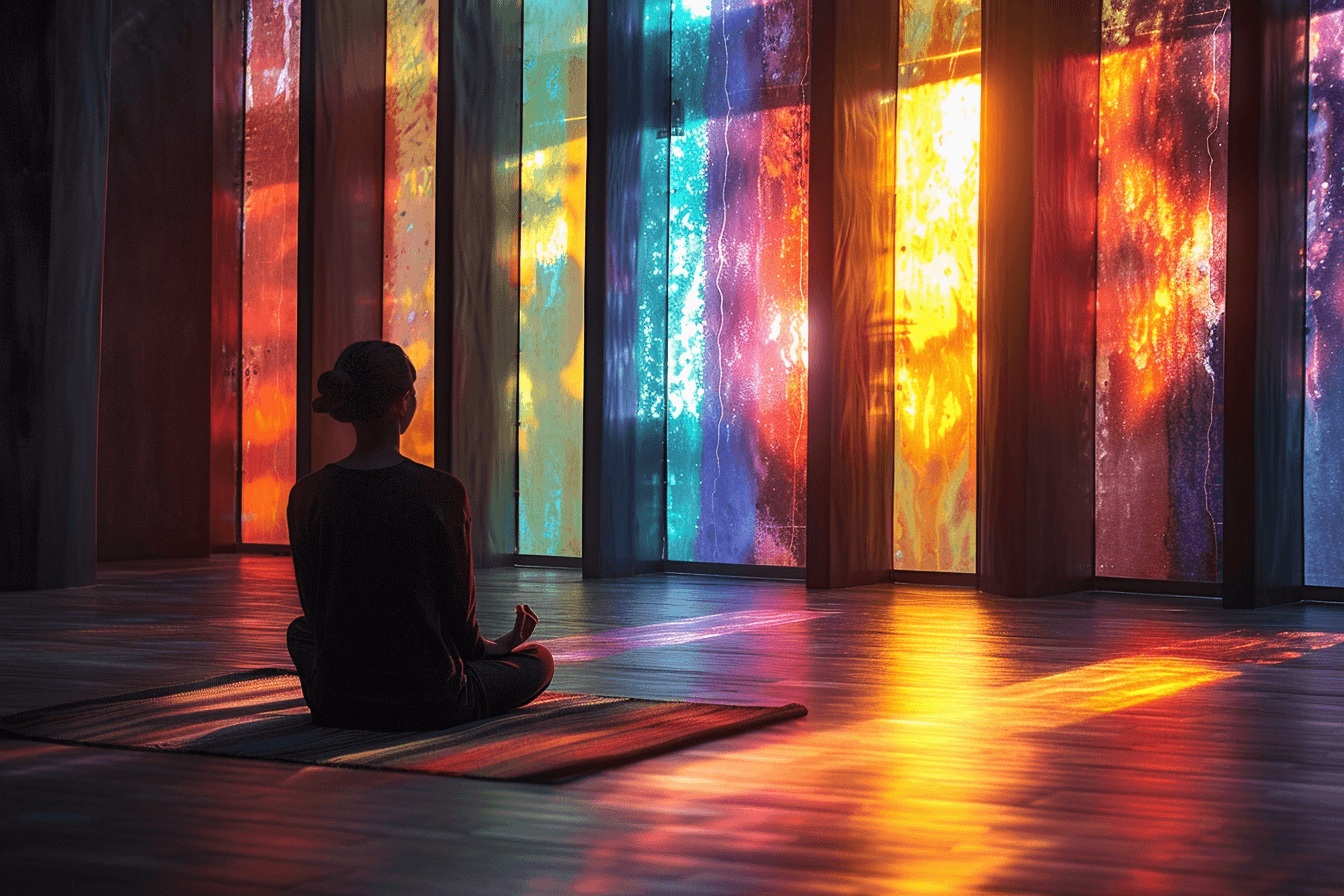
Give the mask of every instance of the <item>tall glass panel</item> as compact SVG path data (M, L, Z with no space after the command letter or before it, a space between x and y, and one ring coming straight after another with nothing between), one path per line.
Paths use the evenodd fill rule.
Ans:
M1344 198L1344 44L1344 10L1338 0L1312 0L1308 161L1306 405L1304 451L1305 582L1309 585L1344 587L1344 459L1344 314Z
M519 486L519 551L523 554L577 556L581 553L584 251L587 132L587 0L524 2L521 178L520 320L518 468Z
M1104 576L1212 582L1221 577L1223 426L1223 353L1226 234L1226 144L1230 38L1228 0L1104 0L1102 36L1098 229L1096 461L1096 571Z
M804 563L806 510L807 210L811 7L809 0L677 0L672 9L672 131L669 168L667 440L668 558L673 560L797 566Z
M417 370L417 412L402 440L402 453L429 466L434 462L434 307L435 162L438 72L438 0L388 0L387 11L386 51L383 334L385 339L402 344Z
M300 0L255 0L250 4L246 55L242 273L241 538L244 543L277 544L289 541L285 519L286 498L296 474L298 124Z
M979 0L901 0L900 61L896 115L897 141L895 298L897 443L895 456L894 567L899 569L973 573L975 569L979 152L981 93Z

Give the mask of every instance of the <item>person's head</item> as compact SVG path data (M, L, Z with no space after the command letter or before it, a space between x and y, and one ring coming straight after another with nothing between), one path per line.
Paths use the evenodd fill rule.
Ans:
M414 411L414 392L415 370L402 348L394 343L378 340L352 343L341 353L332 369L321 374L317 384L320 395L312 401L313 410L330 415L340 422L364 423L385 417L404 400L409 406L409 411L404 414L403 431Z

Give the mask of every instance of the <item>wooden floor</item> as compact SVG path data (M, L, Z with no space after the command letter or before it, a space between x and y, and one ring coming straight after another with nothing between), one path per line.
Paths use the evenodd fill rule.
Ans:
M1230 612L1210 600L1090 594L1032 601L998 599L964 590L888 586L810 593L799 584L684 577L586 583L570 570L497 570L478 574L485 634L503 633L512 603L526 600L541 616L538 638L560 643L556 689L619 695L808 705L808 718L552 787L0 740L0 893L620 894L1039 893L1344 894L1344 605L1305 604L1267 611ZM0 595L0 712L198 678L237 668L288 664L282 632L298 608L287 558L248 557L106 567L92 589Z

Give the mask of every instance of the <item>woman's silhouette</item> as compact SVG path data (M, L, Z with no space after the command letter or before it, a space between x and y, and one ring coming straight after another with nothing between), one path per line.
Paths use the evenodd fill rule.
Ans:
M332 370L321 374L313 409L354 425L357 443L350 455L301 479L290 492L287 517L299 598L304 614L289 625L288 643L313 720L319 725L380 730L432 730L476 720L520 707L540 695L551 682L554 661L544 646L526 643L538 620L527 605L517 605L515 628L496 642L482 638L476 620L468 499L458 478L407 459L400 452L400 439L415 413L414 368L401 347L385 341L363 341L345 348Z

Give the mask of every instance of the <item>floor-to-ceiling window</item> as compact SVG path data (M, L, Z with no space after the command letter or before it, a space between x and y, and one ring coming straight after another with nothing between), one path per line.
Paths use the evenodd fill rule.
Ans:
M975 573L979 155L981 97L979 0L901 0L898 80L896 103L897 150L895 204L895 387L896 429L893 567L900 570Z
M1101 576L1217 583L1221 575L1223 420L1223 336L1226 257L1226 152L1230 35L1227 0L1174 0L1159 3L1103 0L1101 59L1098 224L1096 417L1096 573Z
M529 0L523 4L523 88L521 165L520 316L518 405L518 549L521 554L576 557L581 553L584 342L584 277L587 132L587 0Z
M1310 85L1307 189L1306 286L1306 354L1304 466L1305 577L1306 585L1344 587L1344 470L1344 324L1344 9L1337 0L1313 0L1310 41Z
M811 13L809 0L679 0L671 5L671 91L667 281L667 556L668 560L787 566L804 564L806 507L807 211Z
M283 510L296 473L298 129L300 0L254 0L249 7L246 41L241 323L240 540L245 543L280 544L289 541Z
M436 139L438 76L438 0L388 0L386 18L385 155L383 259L383 338L401 344L417 369L417 412L401 443L402 454L427 465L434 464L435 364L434 323Z

